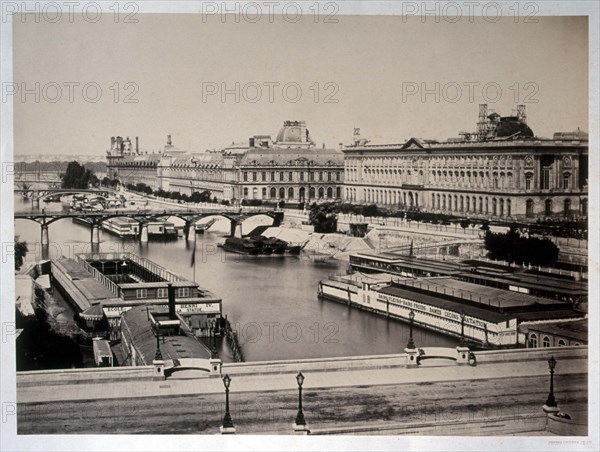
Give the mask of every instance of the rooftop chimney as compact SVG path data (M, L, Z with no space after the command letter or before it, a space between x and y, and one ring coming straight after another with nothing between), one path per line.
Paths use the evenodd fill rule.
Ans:
M139 137L136 136L135 139L135 148L136 154L139 154Z
M169 133L167 136L167 145L171 146L172 145L171 136Z
M254 137L250 137L249 140L249 146L250 148L254 148L255 146L255 139Z
M169 319L172 320L176 320L177 318L175 308L175 290L172 285L169 282L168 287L168 299L169 315Z

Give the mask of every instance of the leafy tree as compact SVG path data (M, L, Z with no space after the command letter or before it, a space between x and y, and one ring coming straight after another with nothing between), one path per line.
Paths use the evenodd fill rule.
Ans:
M61 335L52 330L47 320L47 314L42 308L36 308L34 318L23 317L17 309L15 316L16 326L24 330L17 339L16 346L16 363L17 371L70 368L83 366L81 352L77 343L69 337Z
M470 226L471 222L469 219L462 219L459 223L461 227L464 230Z
M518 264L547 265L552 263L557 259L559 251L558 247L553 243L546 239L532 238L527 238L520 235L514 227L511 227L507 234L487 232L484 241L485 248L488 252L488 257L492 259L504 260Z
M373 204L369 205L366 205L362 206L361 213L362 215L366 217L370 217L377 216L379 212L378 209L377 205Z
M19 270L22 266L26 255L28 251L28 247L26 241L18 241L19 237L17 236L14 241L14 250L15 270Z
M97 178L87 169L76 161L71 161L68 165L62 181L62 187L69 189L87 189L91 183L97 182Z
M335 205L328 203L317 205L315 202L311 207L309 215L309 221L314 227L315 232L326 233L335 232L337 229L337 215L335 211Z

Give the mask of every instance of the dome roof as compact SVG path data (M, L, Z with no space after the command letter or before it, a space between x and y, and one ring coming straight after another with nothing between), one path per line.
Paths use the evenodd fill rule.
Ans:
M522 121L509 119L507 118L502 118L496 130L496 137L498 138L515 136L515 135L519 138L533 138L534 134L530 127Z
M313 143L311 138L309 132L306 128L306 125L305 121L285 121L283 127L279 131L276 137L276 143L280 145L287 143Z

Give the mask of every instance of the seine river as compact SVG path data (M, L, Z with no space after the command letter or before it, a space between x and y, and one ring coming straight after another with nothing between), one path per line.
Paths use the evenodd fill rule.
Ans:
M331 274L345 272L348 263L335 261L320 263L306 257L267 258L263 257L250 258L222 252L216 245L224 241L223 234L210 232L196 235L196 281L222 299L223 312L237 329L246 361L254 361L402 353L408 341L408 325L330 301L320 300L317 296L317 283ZM101 230L100 252L133 252L150 259L184 277L192 279L191 254L193 245L181 238L170 242L151 242L143 245L136 241L122 239ZM49 257L53 258L59 255L72 256L76 253L90 251L90 229L74 223L69 218L53 222L49 227ZM15 233L27 242L30 250L25 262L41 259L40 226L29 220L15 220ZM456 346L455 341L442 335L414 327L413 337L417 346ZM31 210L31 202L15 195L15 212ZM62 203L40 204L47 211L62 210ZM221 352L228 356L228 350L220 345Z

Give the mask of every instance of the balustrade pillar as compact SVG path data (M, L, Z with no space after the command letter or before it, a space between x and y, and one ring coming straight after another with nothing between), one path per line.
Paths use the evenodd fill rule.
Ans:
M92 225L91 238L91 243L94 244L98 244L100 243L99 236L99 229L100 229L98 224L94 224Z
M49 240L48 225L46 224L42 224L41 227L41 245L44 246L48 246L49 244Z
M143 243L147 243L148 241L148 225L149 224L145 223L141 225L140 234L140 241Z

